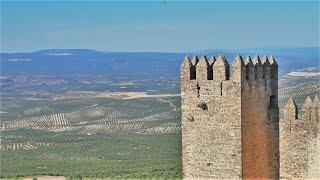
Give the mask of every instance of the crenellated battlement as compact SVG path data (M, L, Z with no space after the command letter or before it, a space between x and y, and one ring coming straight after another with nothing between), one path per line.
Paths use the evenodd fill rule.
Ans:
M319 99L317 94L313 100L308 96L305 101L302 105L300 113L299 112L297 106L295 102L292 98L289 99L287 103L284 107L284 117L280 124L283 133L287 135L291 134L296 136L297 131L299 136L300 136L304 133L301 132L306 132L309 134L317 135L318 133L318 128L320 131L320 121L319 123L320 115L320 104ZM299 139L299 137L296 138Z
M299 114L298 110L297 106L293 98L289 98L288 102L287 103L284 107L284 121L287 120L295 119L298 120L298 119L306 121L306 120L310 120L314 119L319 118L317 113L313 113L320 110L320 104L318 95L316 95L313 100L308 96L305 101L302 105L301 112ZM300 117L297 116L300 114Z
M273 56L268 57L264 55L261 62L259 55L255 55L253 59L249 56L245 57L245 62L240 54L239 54L234 58L230 65L224 55L221 54L217 56L214 56L209 59L205 56L200 57L196 56L191 59L187 56L185 57L181 67L181 93L197 97L199 101L208 101L210 96L229 96L232 88L235 92L237 87L235 84L237 84L241 87L243 91L250 91L250 93L258 93L267 96L267 104L271 106L277 105L278 93L277 94L278 84L278 66ZM255 91L251 90L255 89Z
M319 158L320 146L319 142L320 138L320 104L317 94L313 100L308 96L305 101L302 105L300 113L294 100L290 98L284 108L284 117L280 123L280 174L287 179L320 179L319 173L320 163Z
M273 56L268 57L263 55L263 60L261 63L260 57L257 55L255 55L252 61L250 56L247 56L244 63L242 56L238 54L234 59L230 66L225 56L220 54L220 55L216 57L214 56L209 59L205 56L200 57L200 60L197 55L193 57L191 61L187 55L184 59L183 63L181 67L182 75L182 79L189 80L194 80L203 81L207 80L218 81L229 81L227 80L235 81L239 80L239 77L245 77L244 81L245 80L253 82L258 81L265 79L277 79L278 75L278 67L276 62ZM241 75L244 74L245 76Z

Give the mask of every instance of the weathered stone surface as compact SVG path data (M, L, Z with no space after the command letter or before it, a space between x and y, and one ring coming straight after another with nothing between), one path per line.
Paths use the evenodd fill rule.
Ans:
M235 57L230 70L225 57L220 55L212 64L204 59L200 66L195 66L196 70L191 72L189 67L182 66L181 73L181 96L182 118L182 159L183 177L192 179L197 178L229 179L250 178L279 178L279 121L278 96L278 68L272 56L272 64L268 62L262 65L258 56L255 57L255 65L248 56L245 65L240 54ZM212 79L208 74L212 73ZM194 80L188 77L196 77ZM208 68L203 67L205 64ZM201 71L196 68L201 68Z
M316 96L313 102L309 96L305 102L302 106L302 110L300 115L298 118L298 111L293 99L290 98L284 109L284 118L280 124L280 173L282 178L287 179L320 179L320 137L319 133L320 127L319 119L320 107L318 101L318 96Z

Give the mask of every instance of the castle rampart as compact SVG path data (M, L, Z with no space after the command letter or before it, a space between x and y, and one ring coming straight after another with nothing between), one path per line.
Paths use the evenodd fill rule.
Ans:
M252 61L249 55L244 62L240 55L236 56L230 66L225 56L219 55L218 57L214 57L209 60L204 56L199 59L196 55L192 60L186 56L181 67L182 135L182 156L183 176L187 178L279 178L279 124L278 93L277 89L278 77L278 67L273 57L263 57L263 63L257 54Z
M197 76L199 80L229 80L231 76L229 72L229 65L227 61L225 56L219 55L217 58L214 56L209 59L205 56L202 56L199 60L198 56L194 56L191 61L187 55L184 59L182 66L182 70L186 70L186 72L191 74L189 79L191 80L196 79ZM252 61L250 56L246 56L245 65L246 68L242 71L246 73L246 80L251 80L256 83L255 79L277 79L278 74L277 73L278 69L277 64L272 56L270 56L270 60L265 56L263 56L263 62L261 62L260 58L257 54ZM237 55L232 63L232 67L239 67L239 65L244 65L241 55ZM235 74L232 71L236 71L238 69L231 69L231 70L231 74ZM204 72L208 74L206 75L202 76ZM214 79L210 77L216 77Z
M284 108L284 117L280 124L280 167L281 177L291 179L293 178L304 179L310 178L315 179L320 179L320 137L319 133L320 129L319 117L320 107L319 99L317 95L316 95L313 102L309 96L302 105L301 113L299 115L297 106L291 97L288 102Z

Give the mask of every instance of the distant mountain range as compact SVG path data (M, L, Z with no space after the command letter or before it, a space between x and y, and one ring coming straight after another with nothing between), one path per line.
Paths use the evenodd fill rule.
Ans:
M278 48L260 48L238 49L214 49L200 50L195 52L179 53L153 52L117 52L99 51L88 49L49 49L32 52L14 53L1 53L1 69L2 74L19 73L23 72L35 74L40 73L49 73L56 72L56 74L67 73L79 73L108 71L114 75L121 76L121 73L129 74L132 73L151 73L156 76L164 73L178 76L181 62L185 55L193 56L196 55L206 55L210 56L222 53L228 57L229 64L238 52L244 57L248 54L252 56L256 54L263 55L274 55L279 65L280 74L285 74L299 69L313 67L319 67L319 47L284 48L280 47Z
M316 54L319 58L320 47L271 47L269 48L254 48L232 49L209 49L199 50L192 52L177 52L175 53L187 54L212 55L212 54L216 55L220 53L229 54L235 54L239 53L244 55L247 54L264 54L281 55L285 54L286 55L292 55L297 56L306 55L312 57ZM17 52L11 53L1 52L1 54L40 54L47 55L45 54L65 53L81 55L97 54L114 53L140 53L138 54L145 53L171 53L169 52L136 52L114 51L101 51L90 49L42 49L44 50L40 50L32 52Z

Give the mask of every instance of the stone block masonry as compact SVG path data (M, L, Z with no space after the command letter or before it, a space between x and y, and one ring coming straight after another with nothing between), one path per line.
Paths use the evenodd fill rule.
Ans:
M273 57L263 56L262 62L257 54L253 59L249 56L247 56L244 63L242 56L237 55L230 66L224 55L217 56L209 59L204 55L200 59L196 56L191 59L186 56L181 67L181 97L182 119L182 165L183 177L192 179L197 178L228 179L255 178L266 178L279 179L279 119L278 96L278 65Z
M297 107L293 99L291 97L288 102L284 108L284 118L280 124L280 170L281 178L286 179L320 179L320 135L319 133L320 129L320 125L319 121L320 117L320 104L318 96L316 95L313 101L309 96L303 104L301 113L299 115Z

